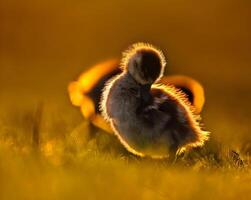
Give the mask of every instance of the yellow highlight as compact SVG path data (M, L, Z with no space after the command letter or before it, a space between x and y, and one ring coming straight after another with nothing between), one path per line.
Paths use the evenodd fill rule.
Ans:
M161 71L157 81L163 76L164 72L164 70L166 63L165 57L162 51L158 48L148 43L140 42L139 42L130 46L127 50L123 52L123 55L120 66L122 70L127 70L128 63L130 59L131 58L139 51L143 49L145 50L149 50L154 52L158 55L161 62Z
M205 102L205 99L204 90L201 84L197 81L187 76L181 75L174 75L172 76L165 76L161 79L159 83L166 84L164 85L169 84L173 85L176 87L183 87L189 89L192 93L194 97L192 104L195 110L195 113L198 114L201 112Z
M104 130L109 133L113 134L113 131L110 125L105 120L101 115L98 114L96 115L91 118L91 122L96 126Z
M152 90L158 89L165 93L169 95L178 102L181 107L185 110L188 117L190 126L192 126L196 133L196 139L192 141L180 148L178 150L176 153L177 154L190 148L195 147L203 146L208 139L210 133L207 131L203 131L198 120L200 117L196 112L194 107L189 101L184 93L176 88L174 85L168 83L164 84L161 80L160 83L154 84L152 86ZM137 151L137 150L129 145L121 136L121 135L117 129L115 124L115 120L109 117L105 103L107 102L108 95L111 88L115 83L123 74L114 77L108 81L104 89L103 94L101 100L101 105L102 115L106 121L110 124L114 133L118 138L122 144L127 150L135 155L142 157L149 156L156 159L161 159L169 156L168 155L162 154L156 154L148 155L142 152ZM184 84L187 80L187 85L179 85L181 86L191 88L189 87L193 86L188 84L192 79L184 76L176 76L178 77L172 76L174 77L169 79L171 80L181 81L179 82ZM184 82L182 82L182 77L184 78ZM167 77L164 81L168 81ZM195 80L192 84L196 84ZM204 92L203 89L202 87L202 92Z
M86 93L90 91L101 78L102 77L115 69L119 64L119 60L115 59L112 59L105 62L103 62L94 66L86 72L81 75L80 76L78 80L80 87L81 91L84 93Z
M196 132L197 138L195 141L191 141L186 145L180 148L177 153L182 152L189 148L203 146L205 142L206 141L210 138L209 137L210 132L202 130L202 128L198 119L200 119L200 115L195 113L197 112L196 111L193 105L190 104L190 103L183 93L177 89L173 86L172 85L168 85L154 84L152 88L155 89L159 89L173 97L178 102L180 106L182 106L184 110L185 110L188 117L190 126L194 127L193 128Z
M100 128L109 133L114 134L111 127L100 114L95 113L95 107L94 103L91 98L86 95L97 83L102 77L119 67L119 59L111 59L93 66L88 70L80 75L79 79L70 83L68 87L69 96L71 101L73 105L79 107L84 117L92 122L93 125ZM204 106L205 99L204 94L204 90L200 83L193 79L189 77L181 75L174 75L172 76L163 76L159 82L160 83L166 85L173 85L176 87L182 87L186 88L191 91L194 97L193 105L195 114L199 114Z
M70 99L73 105L76 106L80 107L80 109L84 117L89 120L96 126L104 130L109 133L113 133L113 132L109 124L105 121L101 115L95 113L95 107L94 103L91 98L90 98L86 95L96 84L102 77L116 69L119 65L119 60L117 59L112 59L98 64L92 67L88 70L80 75L79 79L76 81L70 83L68 87L68 91L69 93Z
M48 141L47 144L46 142L42 148L42 151L45 156L48 157L53 155L53 146L56 145L52 142L54 141Z
M91 116L95 114L95 106L92 100L87 96L82 93L81 85L80 82L73 82L69 84L68 90L70 95L70 99L73 105L81 107L80 108L82 113L86 119L89 119Z
M70 99L73 105L78 106L80 106L83 102L83 93L80 91L82 91L80 83L76 81L77 82L74 82L70 83L68 87L68 91L70 96Z
M87 119L91 118L94 114L95 116L95 106L93 102L88 96L84 95L83 96L81 107L81 111L84 117Z

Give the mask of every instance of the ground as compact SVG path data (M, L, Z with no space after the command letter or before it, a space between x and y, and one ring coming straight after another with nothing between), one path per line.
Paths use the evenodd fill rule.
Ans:
M202 148L196 149L179 156L175 163L165 160L154 160L147 158L139 158L130 154L121 146L116 137L112 136L93 127L78 114L74 107L69 106L69 110L54 106L49 106L43 103L34 104L33 108L24 108L24 102L21 108L10 109L6 102L5 107L10 111L1 119L0 142L0 180L1 190L0 195L1 199L109 199L234 199L248 199L250 194L251 169L249 160L250 146L247 135L234 136L236 129L244 130L240 123L230 124L226 122L229 118L210 118L210 113L215 111L207 110L208 124L214 124L219 130L212 132L210 141ZM216 137L216 133L224 133L221 137ZM232 135L235 140L228 139ZM210 130L210 125L205 126ZM226 110L222 113L227 114ZM227 127L231 125L232 129ZM229 134L224 137L225 133Z

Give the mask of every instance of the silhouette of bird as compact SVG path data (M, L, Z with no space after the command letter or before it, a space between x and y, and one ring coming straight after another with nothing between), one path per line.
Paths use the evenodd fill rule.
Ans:
M85 119L91 122L94 126L104 130L106 132L113 134L113 131L108 123L103 118L100 113L99 105L101 94L106 82L111 78L121 73L122 69L119 67L120 63L120 59L109 59L90 67L85 71L81 74L77 80L70 83L68 87L68 91L71 101L74 106L80 107L82 113ZM166 84L170 84L183 91L186 95L191 104L193 105L196 113L199 114L203 108L205 99L204 94L204 90L202 86L199 82L195 80L190 77L182 75L168 75L162 77L159 83Z
M114 77L106 83L101 100L100 108L103 116L110 124L113 130L123 145L132 153L141 156L149 156L153 158L161 158L170 156L188 148L202 146L208 138L209 133L201 128L199 115L195 114L194 109L183 92L171 85L155 84L162 77L166 62L163 54L160 50L149 44L143 43L135 43L128 50L123 53L121 64L122 73Z

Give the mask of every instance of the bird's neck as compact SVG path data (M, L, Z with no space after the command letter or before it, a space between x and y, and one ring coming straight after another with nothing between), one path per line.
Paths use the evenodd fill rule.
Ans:
M145 104L149 104L151 102L152 98L152 96L150 92L151 88L151 84L144 84L146 85L141 85L140 88L140 96L142 100Z
M125 77L131 84L129 85L133 86L134 85L138 90L140 98L141 99L143 104L149 104L151 102L152 98L152 96L150 92L151 88L151 84L142 84L138 83L130 73L126 73L125 76Z

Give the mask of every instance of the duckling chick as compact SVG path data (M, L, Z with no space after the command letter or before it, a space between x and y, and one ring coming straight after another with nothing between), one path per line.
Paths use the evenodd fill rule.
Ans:
M129 48L123 55L121 66L123 72L117 76L108 81L104 89L101 101L101 109L103 117L108 121L121 142L131 153L141 156L149 156L153 158L160 158L167 157L182 150L193 147L202 146L208 138L208 132L201 129L199 122L199 116L194 114L193 109L185 95L185 94L170 85L153 84L160 79L163 74L165 66L165 59L163 54L160 50L149 44L141 43L136 43Z

